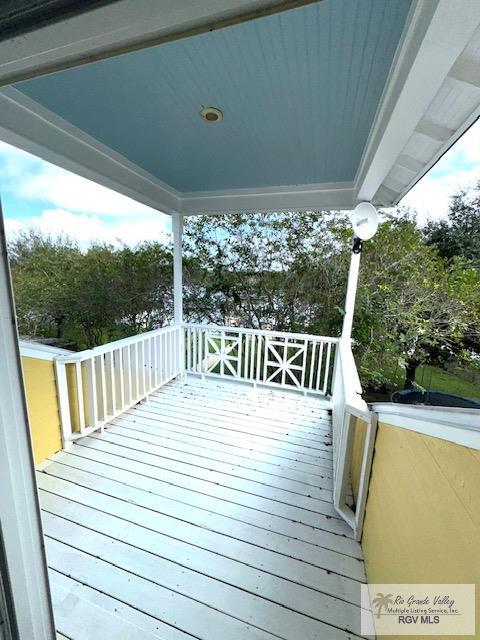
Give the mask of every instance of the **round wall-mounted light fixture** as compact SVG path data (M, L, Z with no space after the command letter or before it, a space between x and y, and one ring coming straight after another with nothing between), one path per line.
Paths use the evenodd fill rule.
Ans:
M362 202L357 205L352 214L351 221L354 233L359 239L363 241L371 239L377 231L379 223L378 216L376 209L370 202Z
M223 119L223 115L222 111L217 108L213 107L204 107L200 112L200 116L206 121L211 123L220 121Z

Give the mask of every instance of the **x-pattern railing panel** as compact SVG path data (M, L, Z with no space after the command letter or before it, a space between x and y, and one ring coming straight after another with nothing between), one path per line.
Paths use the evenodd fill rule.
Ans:
M185 328L186 370L209 375L224 377L233 377L255 383L296 389L326 395L330 393L333 370L333 355L338 339L327 337L249 329L187 324Z
M206 373L212 373L216 368L220 368L219 375L231 375L235 377L239 376L240 357L241 353L240 340L239 336L226 336L225 332L221 332L218 336L205 334L206 346L206 356L207 360Z
M277 376L281 376L281 385L287 384L287 377L297 387L303 387L304 379L305 362L308 344L306 340L302 343L286 340L272 340L267 337L266 342L265 375L265 381L268 382L274 381ZM302 358L301 364L295 364L295 360L301 356ZM294 350L293 354L289 356L290 350ZM273 369L273 372L269 374L269 369ZM295 372L299 372L299 376L295 375ZM269 357L273 355L274 361Z

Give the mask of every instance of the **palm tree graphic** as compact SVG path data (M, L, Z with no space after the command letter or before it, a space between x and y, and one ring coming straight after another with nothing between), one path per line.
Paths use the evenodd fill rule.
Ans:
M380 618L382 608L386 610L389 605L393 604L393 599L392 601L393 594L389 594L377 593L377 596L373 599L372 603L377 610L377 618Z

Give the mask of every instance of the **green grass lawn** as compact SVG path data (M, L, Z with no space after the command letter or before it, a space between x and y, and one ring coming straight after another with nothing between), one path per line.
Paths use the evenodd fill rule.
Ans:
M480 400L480 386L474 384L466 380L455 374L449 372L437 367L426 365L418 366L415 379L418 384L427 389L444 392Z

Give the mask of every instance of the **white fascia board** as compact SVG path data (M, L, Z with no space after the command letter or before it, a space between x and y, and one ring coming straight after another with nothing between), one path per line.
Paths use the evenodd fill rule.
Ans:
M179 194L175 190L114 151L96 140L12 87L0 88L0 139L35 155L45 160L120 193L150 207L169 214L178 210L179 205Z
M415 185L442 157L455 143L480 117L480 103L479 106L467 119L460 128L456 130L454 134L446 141L432 157L429 162L424 165L417 175L404 187L396 195L392 203L394 205L398 204L402 199Z
M445 407L439 407L419 405L405 405L393 403L374 403L369 406L378 416L378 422L453 442L460 445L475 449L480 451L480 410Z
M358 201L371 201L404 148L407 142L426 113L428 108L454 64L472 37L480 22L480 3L469 0L417 0L413 7L388 80L355 182ZM426 169L427 163L415 178L420 179Z
M314 0L181 0L118 0L107 5L95 8L39 28L16 37L0 42L0 87L37 76L146 47L216 29L310 3Z
M355 207L353 183L313 184L246 189L241 189L222 191L187 193L181 196L180 211L185 215L212 214L212 215L231 212L282 212L304 210L344 210Z

